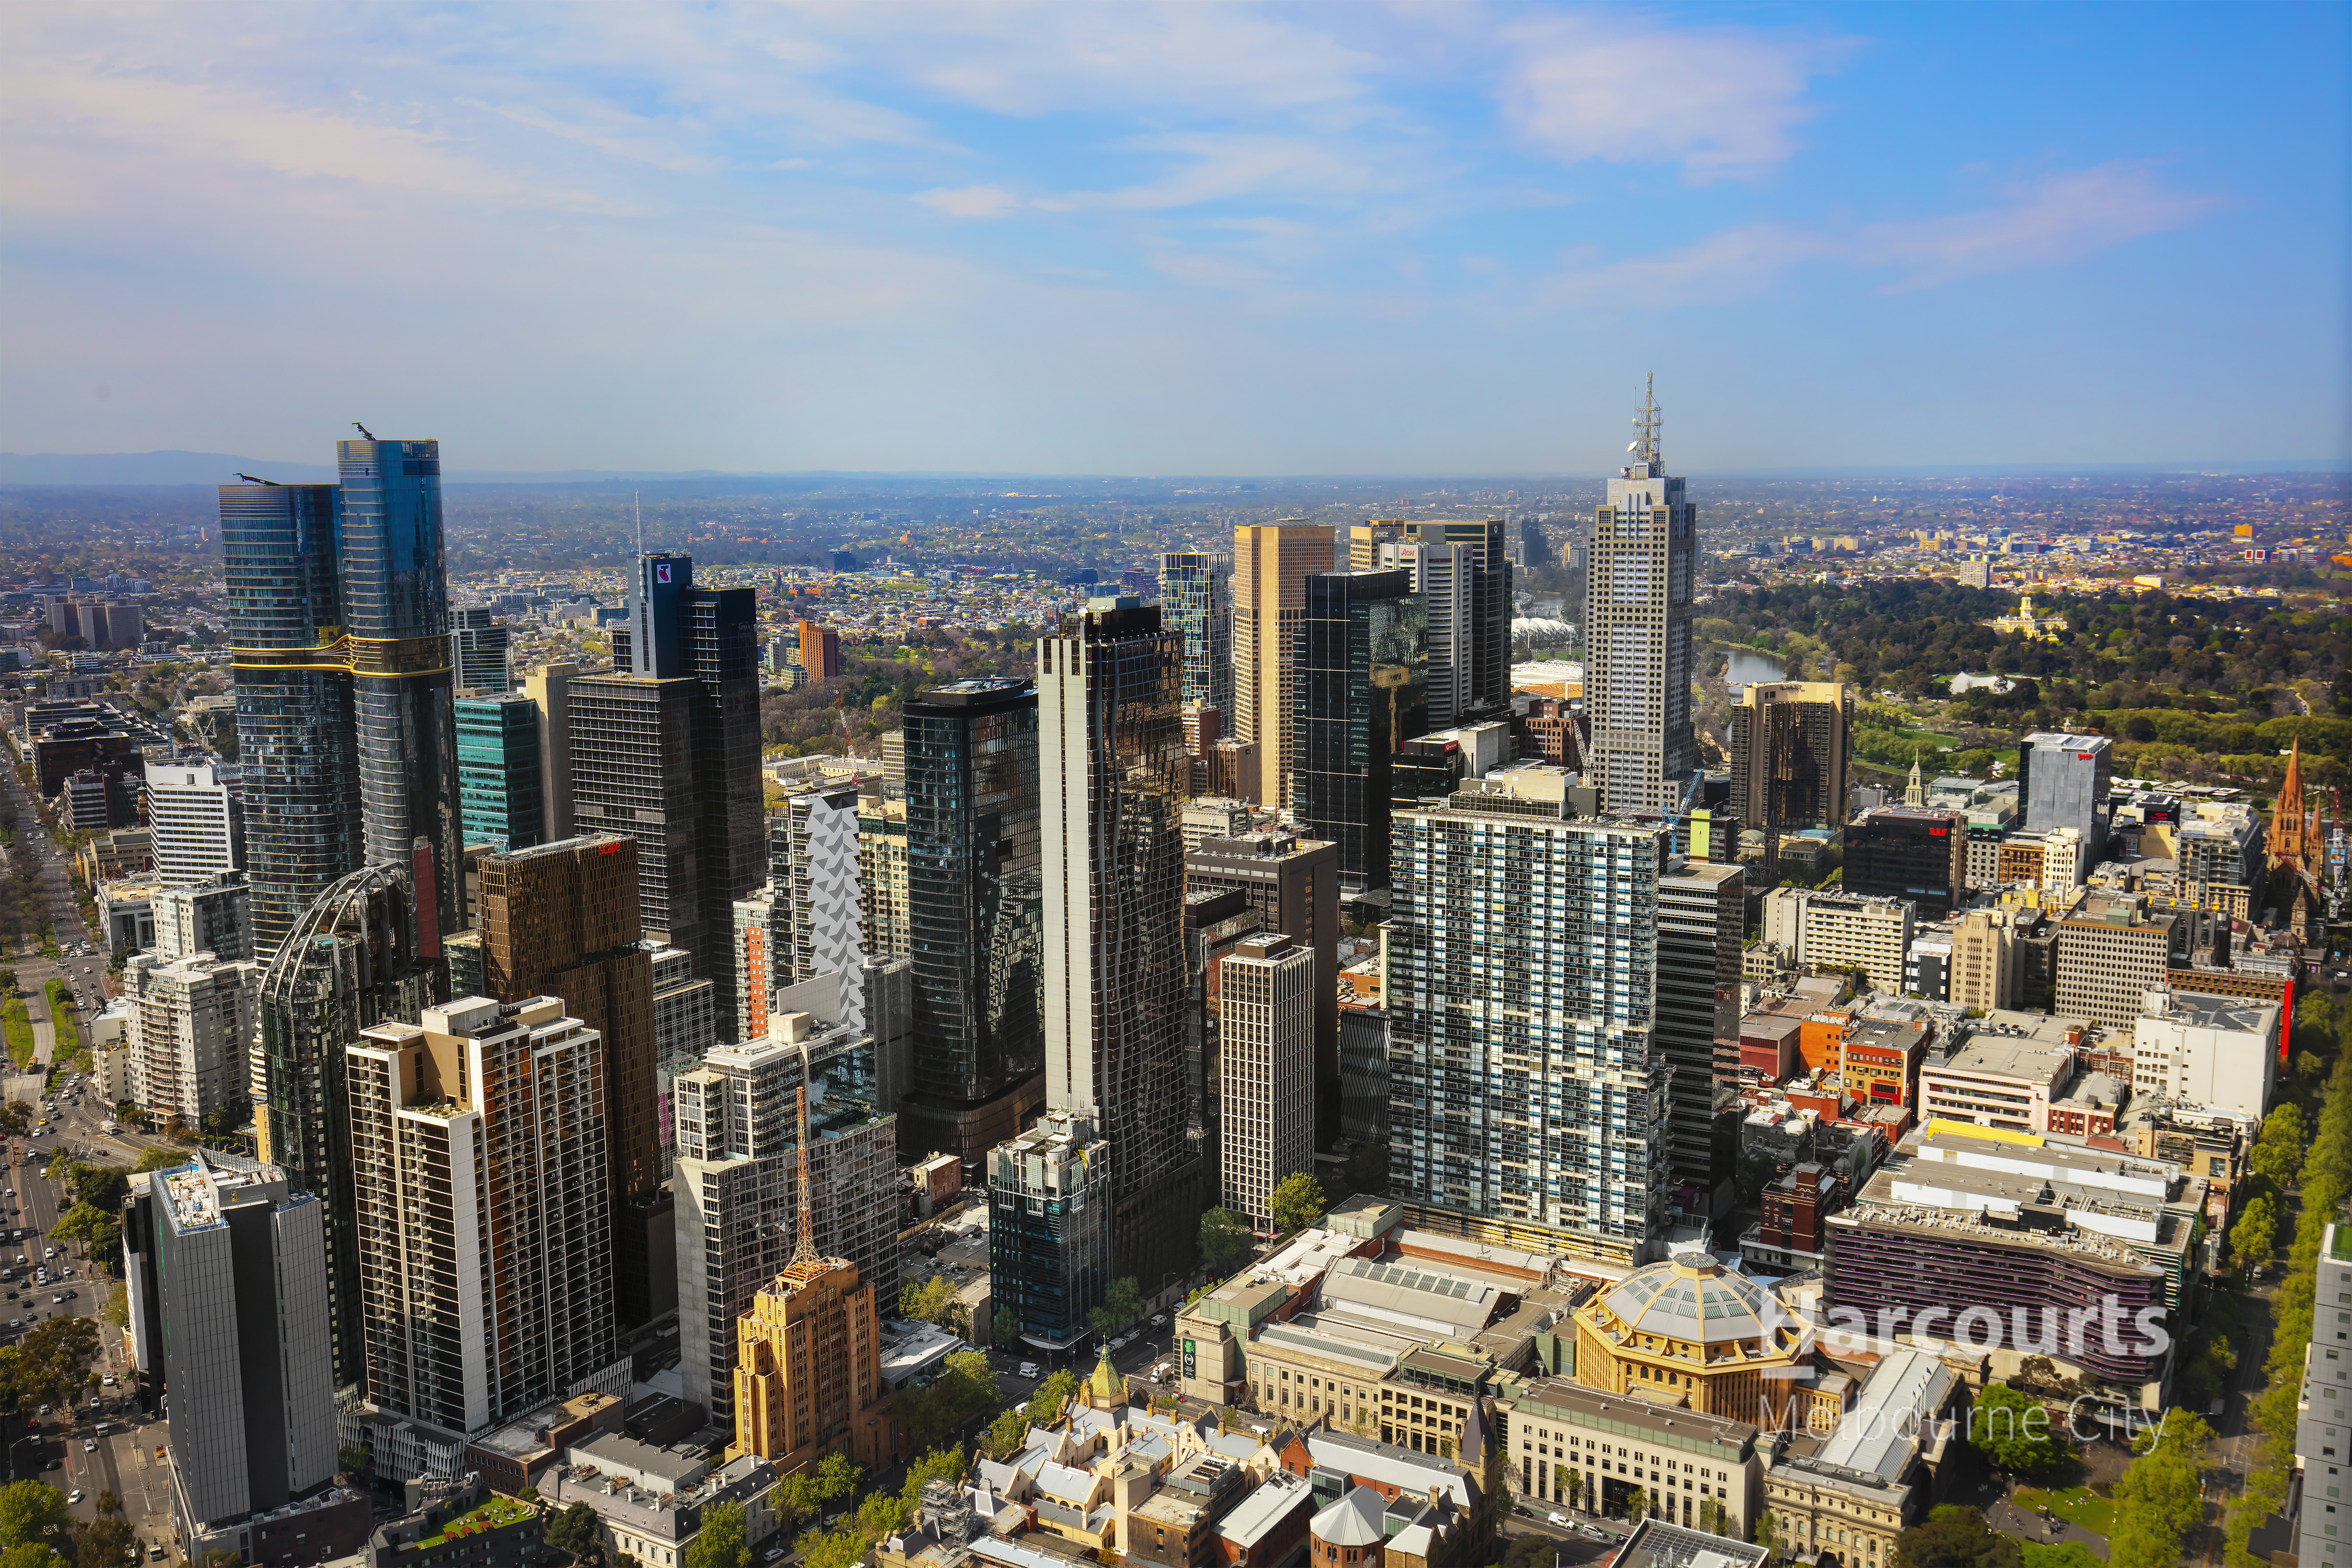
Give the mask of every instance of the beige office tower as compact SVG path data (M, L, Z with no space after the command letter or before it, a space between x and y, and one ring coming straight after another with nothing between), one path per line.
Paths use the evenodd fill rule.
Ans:
M1234 561L1234 689L1233 739L1256 747L1257 768L1254 785L1239 792L1257 804L1279 808L1287 804L1293 749L1292 725L1293 637L1304 613L1306 577L1332 570L1336 538L1330 526L1287 522L1235 529Z
M1315 956L1312 949L1297 945L1285 934L1254 933L1220 960L1221 1021L1218 1032L1221 1183L1223 1206L1248 1216L1255 1232L1274 1235L1272 1194L1286 1175L1313 1170L1315 1120Z
M544 842L556 842L574 833L568 694L571 679L585 671L586 666L569 662L550 662L526 674L521 689L535 702L540 713L539 741L541 803L544 823Z
M1619 477L1609 479L1607 500L1593 514L1587 584L1585 700L1591 728L1583 782L1599 789L1602 809L1611 815L1679 805L1697 763L1692 715L1692 606L1696 573L1696 513L1682 479L1665 475L1660 447L1661 415L1651 396L1635 416L1636 438Z
M1962 916L1952 930L1952 952L1948 970L1948 1001L1954 1005L1988 1010L2007 1009L2015 1005L2011 936L2008 910L1975 910Z

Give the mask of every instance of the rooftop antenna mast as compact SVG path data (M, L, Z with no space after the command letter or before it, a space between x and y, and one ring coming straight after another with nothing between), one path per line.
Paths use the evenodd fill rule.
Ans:
M1645 377L1645 401L1633 418L1637 436L1627 449L1635 455L1634 467L1646 468L1645 477L1655 477L1663 472L1660 439L1663 416L1654 401L1654 372Z
M790 1265L795 1268L820 1262L813 1239L813 1201L808 1159L808 1134L806 1075L808 1068L807 1051L804 1045L803 1050L803 1080L797 1092L798 1142L797 1169L799 1213L796 1246Z

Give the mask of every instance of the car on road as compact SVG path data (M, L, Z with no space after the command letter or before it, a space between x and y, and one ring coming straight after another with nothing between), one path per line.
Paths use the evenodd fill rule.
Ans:
M1017 1369L1017 1376L1025 1379L1036 1379L1040 1374L1040 1369L1036 1363L1024 1362ZM43 1410L46 1414L46 1405Z
M1161 1327L1166 1325L1168 1319L1166 1313L1154 1313L1149 1321L1153 1327Z
M95 1437L84 1439L83 1446L85 1452L94 1452L96 1446Z
M67 1500L69 1505L78 1504L83 1500L84 1493L81 1489L76 1489L68 1493Z

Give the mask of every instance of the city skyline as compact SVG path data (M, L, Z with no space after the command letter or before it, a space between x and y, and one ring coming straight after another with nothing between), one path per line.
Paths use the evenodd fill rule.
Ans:
M26 450L299 450L314 408L341 405L385 426L467 433L484 467L1104 472L1594 472L1632 380L1680 360L1710 365L1706 385L1674 385L1684 471L1879 463L2200 461L2341 458L2346 431L2340 201L2346 180L2343 13L2329 8L1631 10L1504 4L1391 11L1293 5L870 10L713 8L665 25L521 14L502 28L374 13L271 24L57 12L28 23L12 107L23 155L5 251L24 372L0 409ZM274 344L315 333L343 352L289 363ZM352 318L352 290L380 292L388 309Z

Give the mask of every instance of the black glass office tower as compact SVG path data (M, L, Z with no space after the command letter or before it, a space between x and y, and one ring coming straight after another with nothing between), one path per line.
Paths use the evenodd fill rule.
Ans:
M352 675L339 641L343 616L339 573L337 487L256 483L219 487L219 497L256 958L267 963L305 907L331 883L362 863L362 833Z
M1184 870L1181 816L1188 773L1181 724L1181 640L1164 630L1160 611L1124 597L1095 601L1039 642L1038 736L1045 936L1045 1025L1048 1116L1069 1111L1099 1120L1112 1169L1114 1276L1135 1275L1150 1293L1192 1265L1205 1190L1203 1159L1191 1120L1185 1051Z
M639 558L629 626L614 637L614 669L573 679L566 697L575 831L624 833L637 840L642 921L646 933L693 953L696 975L714 981L722 997L737 994L732 905L766 880L768 845L759 771L758 658L755 591L750 588L695 588L690 557L681 552L651 552ZM730 1009L721 1033L735 1033Z
M1292 816L1302 833L1338 844L1340 887L1349 893L1388 886L1390 863L1391 759L1399 746L1425 729L1428 655L1426 609L1406 570L1318 574L1306 578L1304 609L1294 636Z
M901 1145L909 1152L953 1152L964 1162L968 1185L984 1180L988 1152L1031 1123L1044 1106L1043 940L1036 689L1026 679L982 677L921 692L904 708L908 900L915 1008L912 1090L898 1104Z
M348 440L338 443L342 603L353 689L364 846L371 862L405 861L417 840L428 841L443 868L461 866L462 839L437 441ZM438 929L453 932L462 925L462 878L446 874L438 879Z

